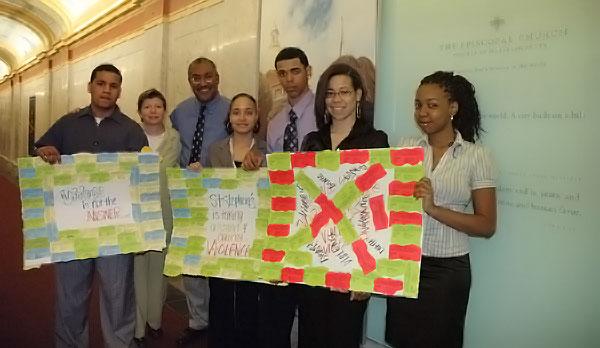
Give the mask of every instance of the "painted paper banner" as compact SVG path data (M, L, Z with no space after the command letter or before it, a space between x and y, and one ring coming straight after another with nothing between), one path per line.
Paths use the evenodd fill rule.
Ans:
M269 185L266 169L252 172L231 168L204 168L200 173L185 169L169 168L167 172L174 221L173 233L166 257L164 275L173 276L181 274L211 276L233 279L257 280L262 248L261 240L264 240L269 212Z
M260 276L266 280L281 280L285 282L416 298L418 293L421 254L422 228L421 202L412 197L414 185L424 174L422 164L424 153L422 148L392 148L381 149L310 152L298 153L276 153L268 155L268 165L271 188L271 206L267 234L261 256Z
M49 165L38 157L18 158L18 164L22 209L24 245L24 269L36 268L44 264L151 250L162 250L165 246L166 233L163 226L159 187L159 156L155 153L109 153L91 154L61 155L61 164Z

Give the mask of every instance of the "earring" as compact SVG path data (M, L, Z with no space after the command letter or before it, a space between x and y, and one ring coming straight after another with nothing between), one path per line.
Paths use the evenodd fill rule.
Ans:
M451 120L452 121L453 121L454 115L455 114L451 114L450 118Z
M361 115L360 104L358 100L356 103L356 119L359 119Z

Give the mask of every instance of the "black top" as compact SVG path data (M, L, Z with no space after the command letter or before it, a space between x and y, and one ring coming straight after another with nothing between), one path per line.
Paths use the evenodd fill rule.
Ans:
M390 147L389 146L387 135L385 132L375 129L367 123L357 120L348 136L341 141L337 148L338 150L353 149L386 148ZM330 125L326 124L321 129L312 132L306 135L303 141L301 151L311 151L332 150L330 130Z
M107 152L137 152L148 145L147 137L140 125L125 115L116 107L113 113L97 124L89 106L77 112L65 115L52 125L48 131L35 143L36 147L54 145L61 154L69 155L82 152L94 153Z

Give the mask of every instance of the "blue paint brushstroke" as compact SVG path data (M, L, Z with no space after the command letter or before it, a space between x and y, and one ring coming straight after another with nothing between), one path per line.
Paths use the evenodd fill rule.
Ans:
M97 155L97 162L100 163L107 163L105 162L113 163L117 163L119 159L119 157L117 153L101 153Z

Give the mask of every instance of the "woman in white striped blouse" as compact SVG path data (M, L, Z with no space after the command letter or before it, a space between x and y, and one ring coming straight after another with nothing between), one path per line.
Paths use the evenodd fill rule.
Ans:
M468 236L491 237L495 231L496 223L495 168L488 150L475 142L481 132L480 115L473 85L463 77L449 72L438 71L422 80L416 93L414 119L424 135L419 138L407 138L401 140L400 146L421 146L425 148L424 164L426 175L415 187L414 196L422 199L424 231L419 292L419 299L389 298L386 321L386 340L396 347L462 347L463 331L471 280Z

